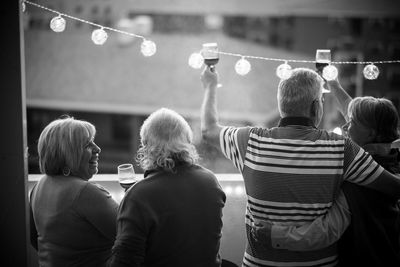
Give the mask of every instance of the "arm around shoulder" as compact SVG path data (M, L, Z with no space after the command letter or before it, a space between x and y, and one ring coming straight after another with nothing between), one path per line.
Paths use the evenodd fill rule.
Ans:
M346 199L342 191L341 191L332 206L325 215L318 217L313 221L300 226L285 226L273 225L271 231L271 240L273 248L299 251L317 250L328 246L338 241L350 223L351 215Z
M385 170L383 170L383 171L374 181L367 185L367 186L371 188L379 191L383 193L396 199L400 199L400 175L396 175L389 172Z

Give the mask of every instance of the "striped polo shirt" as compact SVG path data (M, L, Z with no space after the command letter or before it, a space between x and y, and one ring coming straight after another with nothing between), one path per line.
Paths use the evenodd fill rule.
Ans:
M336 244L320 250L300 252L280 249L276 249L253 239L251 233L251 223L259 221L266 221L282 225L301 225L327 213L332 204L341 184L345 180L363 185L371 183L382 173L383 168L374 161L370 155L349 139L314 127L308 118L285 118L280 121L280 126L269 129L252 127L224 127L220 134L220 143L221 149L225 156L232 161L242 174L247 194L246 223L247 240L246 249L243 260L243 266L335 266L337 262Z

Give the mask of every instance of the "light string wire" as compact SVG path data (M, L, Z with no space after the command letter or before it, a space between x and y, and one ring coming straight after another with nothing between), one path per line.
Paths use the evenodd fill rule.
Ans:
M60 16L69 18L73 20L79 21L83 23L89 24L93 26L97 27L111 31L127 35L134 37L140 38L144 40L146 40L147 39L143 36L136 34L124 31L106 26L105 26L89 21L79 18L60 12L41 5L27 0L23 0L22 3L26 3L48 11L59 15Z
M238 57L244 58L255 59L270 61L282 62L307 63L317 63L317 61L315 60L302 60L288 59L272 58L256 56L246 55L242 55L240 54L221 51L218 51L219 54L224 55ZM381 64L387 64L400 63L400 60L388 60L386 61L331 61L330 64Z
M27 0L23 0L22 3L26 3L59 15L60 16L69 18L73 20L79 21L90 25L111 31L139 38L146 40L144 36L124 31L110 27L101 25L96 23L79 18L57 11L41 5ZM268 61L300 63L317 63L317 60L301 60L291 59L271 58L258 56L244 55L221 51L216 52L222 55L238 57L243 58L263 60ZM387 64L400 63L400 60L387 60L385 61L331 61L330 64L364 64L362 65L369 64Z

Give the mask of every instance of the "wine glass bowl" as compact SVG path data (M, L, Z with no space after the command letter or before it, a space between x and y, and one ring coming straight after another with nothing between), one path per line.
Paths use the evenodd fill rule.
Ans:
M331 63L331 51L328 49L318 49L316 52L316 70L323 78L323 69ZM324 83L323 88L323 93L330 93L330 91L327 87L326 83Z
M316 52L316 66L317 72L321 74L324 67L325 67L330 64L331 60L331 54L330 50L326 49L318 49Z
M128 163L126 163L118 166L118 180L121 186L121 187L125 189L125 191L137 182L137 180L134 169L132 164Z
M204 60L204 64L208 66L213 73L215 69L215 65L218 63L219 59L219 52L217 43L204 43L202 46L201 54ZM222 87L222 84L218 83L217 86L218 88Z
M219 60L219 56L218 47L217 43L204 43L203 46L201 53L203 57L204 61L204 65L205 64L211 68L209 69L213 69L218 62Z

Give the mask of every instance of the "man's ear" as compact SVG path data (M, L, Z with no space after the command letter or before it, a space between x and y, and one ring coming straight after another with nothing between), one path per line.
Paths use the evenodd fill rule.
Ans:
M312 118L316 118L318 113L319 105L319 104L318 100L314 100L311 104L310 111L310 117Z

